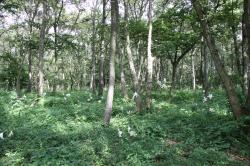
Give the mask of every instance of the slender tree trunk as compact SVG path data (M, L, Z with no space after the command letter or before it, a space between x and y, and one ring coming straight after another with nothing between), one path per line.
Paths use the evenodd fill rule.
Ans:
M109 83L108 94L107 96L106 107L104 115L104 121L105 125L109 125L111 117L113 104L113 100L115 83L115 59L117 52L117 48L118 26L119 20L118 16L119 14L118 1L116 0L111 0L111 47L110 64Z
M20 98L21 96L21 70L19 70L17 75L16 82L16 89L17 97Z
M246 35L247 37L247 31L246 27L247 17L246 12L243 13L242 18L242 41L241 45L242 59L243 62L242 63L243 67L242 65L242 70L244 82L244 95L247 96L248 90L248 62L249 60L247 54L246 56L246 51L245 47L246 48L247 39ZM247 4L245 0L244 2L244 11L245 11L246 11L247 7L246 9Z
M128 16L129 18L128 10L128 6L129 0L124 0L125 14L124 18L125 20L126 25L125 26L126 45L126 50L129 63L130 70L133 78L133 81L134 93L137 94L135 98L136 107L136 111L139 112L140 112L142 108L142 104L140 92L139 77L137 74L134 63L132 52L130 44L130 36L128 30Z
M244 10L245 20L246 32L247 48L248 66L247 64L248 68L248 74L250 73L249 69L250 63L250 0L244 0ZM249 114L250 112L250 77L248 77L248 94L246 104L246 108Z
M28 67L29 79L28 81L27 92L31 92L32 90L32 85L33 87L32 83L33 79L32 71L33 73L32 68L32 48L30 44L28 54ZM35 5L34 13L33 11L29 16L29 29L30 41L31 43L33 28L33 24L35 17L37 14L39 3L38 1ZM33 3L33 1L31 1L28 3ZM25 12L29 13L29 11L27 11Z
M147 96L146 100L147 110L149 110L151 109L152 99L152 94L151 94L153 83L152 84L153 72L153 58L151 50L152 46L152 18L153 4L153 0L149 0L148 18L148 27L149 25L148 38L147 55L148 62L147 67L147 83L146 90Z
M124 67L123 61L123 57L121 57L121 76L120 74L121 80L121 87L122 93L124 98L128 98L128 94L126 85L126 81L125 76L124 69L123 65Z
M192 58L191 56L192 60L192 74L193 86L193 90L196 90L196 78L195 65L195 59L193 53L192 54Z
M91 81L92 79L91 84L92 91L95 95L96 89L96 38L95 40L96 36L96 11L93 11L92 26L92 40L91 38L92 42L91 44L92 58L92 68ZM92 9L95 10L97 9Z
M242 116L243 112L239 99L236 93L236 91L231 79L230 78L226 72L224 66L221 61L218 50L215 44L215 41L212 35L211 35L209 27L203 12L202 9L201 5L198 0L192 0L192 3L195 9L201 26L203 31L203 35L206 40L206 42L211 53L212 58L214 62L216 69L222 81L228 97L230 105L231 105L233 113L236 119L240 118Z
M29 77L27 91L30 92L32 91L32 82L33 78L32 71L32 49L30 45L29 47L28 62L28 67ZM30 41L31 39L33 29L32 26L33 28L32 24L34 20L33 19L31 24L30 22L31 25L29 25L30 27L29 26L30 30L30 35L29 33L30 37Z
M39 69L38 74L39 76L38 92L38 96L42 97L41 96L43 95L44 87L44 69L43 71L44 63L44 58L43 60L44 54L44 47L46 31L47 21L47 1L44 0L43 3L43 12L42 25L40 31L40 32L39 51L38 49L39 57L39 63L38 65Z
M106 21L106 4L107 4L106 0L103 0L103 6L102 21L102 25L101 42L102 42L101 45L101 53L99 61L99 89L98 93L100 97L101 96L103 95L104 81L104 59L105 45L104 34L106 33L104 33Z
M53 86L52 84L53 90L51 90L55 93L56 92L56 88L57 84L56 86L57 78L57 73L56 73L58 69L57 68L56 61L57 63L57 53L58 55L57 50L57 24L55 20L54 24L53 29L54 27L54 41L55 39L54 48L54 58L55 62L54 60L55 66L55 72L54 77L52 82Z
M32 82L33 78L32 71L32 52L31 48L29 48L28 63L28 69L29 77L27 91L30 92L32 91Z
M159 59L160 63L159 61L160 65L159 70L160 70L159 75L159 79L162 81L164 81L165 75L164 68L165 70L164 63L164 62L162 58Z
M183 61L179 62L181 63L178 75L177 74L178 84L178 85L179 90L182 86L183 76L182 72L183 74L183 70L184 66L183 68L184 62ZM176 78L175 79L176 81ZM176 83L177 85L177 82ZM184 86L185 88L185 85Z
M176 86L176 76L178 63L171 63L172 65L172 73L171 82L170 95L172 92L172 90L174 90Z
M232 27L233 39L234 50L236 63L237 69L237 71L240 76L242 76L242 73L240 59L240 55L237 39L236 28L234 27Z
M209 86L208 77L209 69L208 60L208 56L206 44L204 40L204 37L202 40L201 51L202 57L204 60L204 62L203 77L204 75L203 80L203 88L205 92L205 97L207 97L209 93Z

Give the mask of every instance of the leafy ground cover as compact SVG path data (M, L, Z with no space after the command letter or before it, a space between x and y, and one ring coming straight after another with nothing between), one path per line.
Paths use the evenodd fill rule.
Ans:
M37 103L35 94L26 94L21 99L17 99L14 92L0 91L0 133L3 133L3 139L0 139L0 165L49 165L53 166L60 165L139 165L190 165L194 166L207 165L250 165L250 135L242 132L232 117L228 110L228 103L224 93L218 90L212 93L211 99L204 99L200 91L195 92L188 90L176 91L170 99L168 92L155 92L153 95L153 111L140 114L133 112L133 101L121 98L118 93L116 94L111 124L108 128L102 125L103 110L105 103L105 99L92 96L90 92L86 90L79 92L69 92L53 94L48 92L45 96L43 100Z

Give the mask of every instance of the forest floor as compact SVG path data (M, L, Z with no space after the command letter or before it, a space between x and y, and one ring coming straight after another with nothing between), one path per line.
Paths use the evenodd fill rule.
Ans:
M105 99L94 97L89 91L85 90L80 92L69 92L53 94L48 92L40 103L36 103L36 94L26 94L21 99L17 99L14 92L0 91L0 133L4 132L3 139L0 138L0 165L6 166L19 165L49 165L53 166L62 165L122 165L126 166L131 165L143 165L147 166L152 165L188 165L192 166L209 165L250 165L250 135L246 135L241 131L229 112L227 100L224 93L219 90L212 92L211 100L204 102L202 92L198 91L194 92L189 90L176 91L170 98L167 92L162 92L158 91L153 94L153 108L151 112L145 112L141 114L135 113L133 107L133 101L128 99L124 99L117 93L115 97L114 108L110 127L103 127L103 114L105 103Z

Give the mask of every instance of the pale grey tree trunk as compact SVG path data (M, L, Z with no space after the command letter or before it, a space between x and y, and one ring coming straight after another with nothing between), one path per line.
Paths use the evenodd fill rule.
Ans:
M99 96L102 96L103 95L104 81L104 63L105 47L105 38L104 40L105 35L104 30L105 30L106 18L106 4L107 4L106 0L103 0L102 22L102 26L101 39L101 50L100 54L101 53L99 61L99 88L98 92Z
M246 34L247 48L248 66L247 64L248 72L248 94L246 104L246 108L249 114L250 110L250 76L249 78L250 68L249 70L250 66L250 0L244 0L244 14L245 18Z
M44 47L46 31L47 21L47 1L45 0L43 2L43 12L42 23L40 31L40 38L39 45L39 49L38 51L39 55L38 62L39 60L38 69L38 77L39 81L38 86L38 96L42 97L44 90L44 58Z
M141 97L140 92L139 77L136 71L133 58L132 52L130 44L130 36L128 30L128 17L129 19L128 6L129 0L124 0L125 14L124 18L125 20L126 25L125 26L126 45L126 50L129 63L130 70L133 78L134 93L136 93L137 94L135 98L136 107L136 111L139 112L141 111L142 107Z
M121 64L121 71L120 75L121 79L121 87L122 93L124 98L128 98L128 94L126 85L126 81L124 69L123 54L121 54L121 62L120 60Z
M147 55L147 79L146 94L147 92L146 102L147 110L149 110L151 109L152 99L152 90L153 82L152 84L153 72L153 58L151 50L152 48L152 20L153 4L153 0L149 0L148 5L149 5L148 12L148 25L149 29L148 34L148 38Z
M92 91L95 95L96 89L96 15L97 5L97 1L94 3L96 3L94 9L92 11L92 30L91 45L92 61L91 65L92 69L91 74L91 86L90 86L92 89Z
M196 90L196 78L195 65L195 60L193 52L191 57L192 63L192 74L193 86L193 90Z
M113 104L113 100L115 83L115 58L117 53L117 49L118 25L119 21L118 14L119 16L118 1L116 0L111 0L111 47L110 62L109 84L107 98L105 111L104 116L104 121L105 125L109 125L111 117Z
M205 95L207 98L209 91L209 82L208 78L209 70L208 58L208 54L206 44L204 40L204 38L202 38L201 47L201 57L202 55L204 65L203 66L203 90L205 91Z

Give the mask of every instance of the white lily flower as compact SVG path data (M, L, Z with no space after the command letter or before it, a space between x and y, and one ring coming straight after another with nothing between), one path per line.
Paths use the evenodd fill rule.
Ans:
M4 139L3 133L4 132L0 133L0 139L4 140L2 139Z
M131 131L131 127L129 125L128 127L128 132L130 132Z
M134 131L130 131L129 134L131 136L135 136L133 137L137 136L137 133Z
M209 112L214 112L216 111L212 108L209 108Z
M213 97L212 93L211 95L210 93L207 97L211 100Z
M203 103L207 102L207 98L205 96L203 99Z
M122 137L122 133L123 133L118 127L118 136L121 137Z

